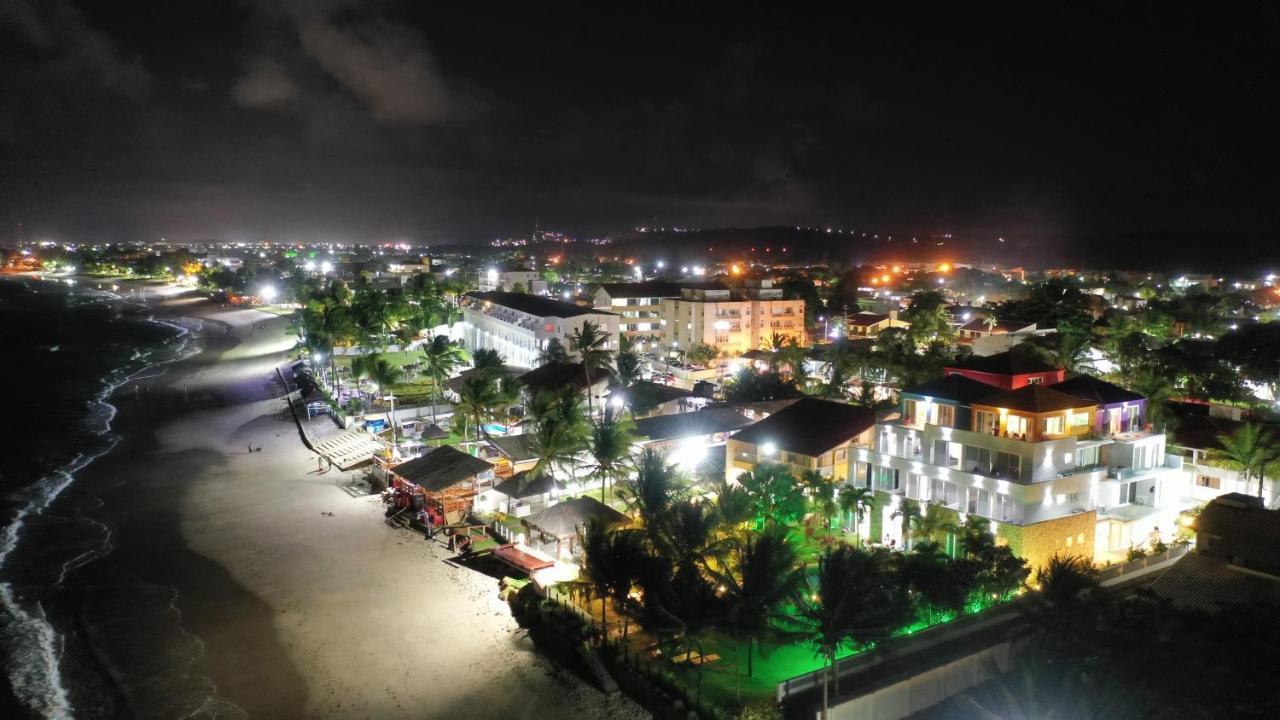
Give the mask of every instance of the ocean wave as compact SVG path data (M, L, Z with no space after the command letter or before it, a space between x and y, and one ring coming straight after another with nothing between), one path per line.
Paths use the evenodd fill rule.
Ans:
M105 440L97 452L76 455L70 462L33 483L10 491L8 500L16 506L15 513L0 535L0 570L4 570L21 541L22 530L28 519L43 512L74 480L74 474L114 448L121 439L110 432L118 409L108 401L118 389L150 372L199 352L198 341L202 322L197 319L164 319L141 316L141 321L172 328L177 334L158 346L137 354L103 379L101 388L89 402L83 423L88 432ZM60 671L62 639L48 620L40 603L35 600L24 602L9 582L0 582L0 635L5 670L18 701L42 718L73 718L74 711ZM70 570L100 557L111 548L109 531L97 551L81 552L60 564L57 586ZM72 295L95 300L120 300L119 295L86 288Z

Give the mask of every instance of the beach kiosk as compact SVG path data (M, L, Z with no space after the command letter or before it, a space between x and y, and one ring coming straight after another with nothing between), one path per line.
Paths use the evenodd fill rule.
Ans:
M597 520L608 525L617 525L629 522L626 516L591 497L583 496L560 502L522 520L529 530L527 544L536 547L540 545L544 552L554 549L554 558L568 562L572 561L579 534L590 520Z
M415 505L420 503L433 518L433 524L453 525L463 520L472 509L475 497L483 489L493 485L493 467L490 463L460 451L450 445L427 449L422 456L394 466L387 471L394 492L411 498L420 497L422 501L412 501Z

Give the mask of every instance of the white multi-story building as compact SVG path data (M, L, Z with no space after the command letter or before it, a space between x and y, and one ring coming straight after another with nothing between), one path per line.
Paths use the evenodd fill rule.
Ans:
M521 291L537 295L546 295L548 290L548 285L539 272L522 268L489 267L479 271L478 287L481 292L490 292L494 291L511 292Z
M589 321L598 326L607 339L607 348L617 350L619 315L548 298L520 293L494 291L467 293L460 302L463 317L461 334L466 348L470 351L486 348L498 350L510 365L533 368L538 365L537 357L552 338L559 340L569 351L571 335Z
M759 280L738 289L706 287L700 288L682 288L680 297L661 299L662 342L665 347L686 348L700 344L712 346L725 355L737 355L769 344L775 334L805 344L805 329L804 300L784 300L782 288L773 288L771 281Z
M632 340L643 350L651 343L655 344L662 337L661 304L664 299L680 297L681 284L659 281L628 283L603 283L594 287L592 293L593 304L598 309L620 314L619 330L621 335Z
M1130 547L1146 545L1153 536L1172 537L1179 514L1190 505L1181 457L1167 453L1165 435L1146 430L1141 419L1121 425L1105 422L1107 400L1095 397L1100 381L1092 381L1084 393L1081 383L1063 384L1070 393L1037 383L1008 390L957 374L903 391L902 415L898 421L878 424L871 447L850 452L850 483L874 490L877 504L861 531L871 540L905 545L903 518L905 505L914 505L922 512L943 512L952 523L972 514L989 519L998 538L1036 568L1054 554L1075 554L1097 561L1122 560ZM1139 413L1144 405L1139 397L1128 404ZM1000 384L1017 384L1017 378L1004 378Z

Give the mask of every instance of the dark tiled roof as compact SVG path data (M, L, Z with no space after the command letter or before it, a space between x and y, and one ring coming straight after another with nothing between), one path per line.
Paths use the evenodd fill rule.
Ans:
M1140 401L1145 399L1142 395L1128 390L1122 387L1088 375L1080 375L1064 381L1048 386L1053 389L1088 400L1101 405L1106 405Z
M1057 371L1059 368L1037 357L1028 351L1015 348L1007 351L987 356L970 356L947 366L947 369L959 369L1003 375L1014 375Z
M588 314L612 315L612 313L544 297L520 293L494 291L490 292L468 292L467 297L496 304L539 317L570 318Z
M586 374L583 370L581 363L553 363L543 365L520 376L519 380L525 387L535 390L557 390L567 386L571 386L579 390L584 390L588 387ZM594 383L607 376L602 374L600 378L592 378Z
M754 349L744 352L741 356L743 359L754 360L770 357L773 353L771 351L759 349Z
M680 297L682 287L701 287L705 284L684 284L660 281L651 281L649 282L623 283L601 283L598 287L602 289L612 298L642 298L646 297L669 298Z
M989 395L973 402L976 404L1032 413L1045 413L1092 406L1093 403L1076 396L1057 391L1040 384L1032 384L1010 391Z
M443 446L428 449L424 455L393 467L391 472L431 492L438 492L486 471L493 467L490 463L462 452L450 446Z
M779 449L808 456L815 457L860 434L875 424L875 412L871 409L821 399L806 397L771 415L767 418L739 432L734 439L758 445L773 443Z
M656 441L699 436L732 431L751 425L752 421L734 410L721 407L703 409L696 412L655 416L635 421L636 435Z
M1259 498L1239 493L1228 493L1213 500L1204 507L1195 522L1198 540L1203 542L1200 552L1221 556L1249 568L1273 572L1280 568L1280 510L1268 510L1263 507Z
M535 477L530 477L530 471L522 471L512 476L493 488L497 492L518 499L522 499L548 493L557 487L558 483L550 473L542 473Z
M1013 333L1024 330L1034 325L1034 323L1012 320L1000 320L992 327L988 327L984 318L976 318L971 320L961 327L960 330L971 331Z
M506 457L514 462L520 462L537 459L538 456L529 449L528 442L530 435L526 434L499 436L491 436L488 441Z
M848 321L850 325L865 327L871 326L888 320L890 316L867 312L860 312L849 317Z
M961 375L950 375L902 390L902 394L924 397L936 400L944 400L966 405L986 397L990 397L992 393L992 386Z
M669 385L647 381L638 381L631 386L644 394L645 398L657 404L661 404L680 399L694 397L695 393L689 390ZM617 388L610 391L611 396L615 392L627 395L627 390Z
M562 501L524 519L524 524L559 537L572 537L592 519L598 519L608 524L616 524L626 521L626 516L589 496L584 496Z
M1186 555L1161 575L1150 588L1155 595L1169 601L1178 609L1216 612L1224 606L1233 604L1248 605L1257 603L1280 604L1280 580L1249 573L1233 567L1226 558L1195 551Z

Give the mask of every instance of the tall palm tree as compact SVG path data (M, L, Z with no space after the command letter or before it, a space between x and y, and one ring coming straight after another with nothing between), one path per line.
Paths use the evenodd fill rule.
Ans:
M404 374L401 368L389 362L385 358L374 356L367 370L368 375L379 393L385 392L390 402L390 412L387 420L391 430L391 438L393 449L396 442L394 413L395 409L394 385L400 381Z
M430 342L423 345L422 350L422 359L426 373L432 381L432 423L437 425L436 407L439 403L440 391L444 384L451 376L454 370L466 361L466 352L460 347L452 343L446 335L436 335Z
M616 381L622 388L629 388L640 380L641 367L643 362L639 353L635 351L633 341L624 335L620 340L619 349L615 358Z
M838 509L835 497L835 485L816 470L808 469L801 474L800 481L809 495L809 500L813 513L822 519L825 527L830 527L830 521Z
M589 427L583 414L579 396L571 392L556 394L543 392L539 394L537 402L541 412L534 420L533 428L529 435L529 449L539 458L530 472L534 478L546 472L567 469L575 480L579 454L586 448Z
M607 489L609 481L624 477L631 471L632 447L637 438L632 431L635 426L627 419L613 416L606 407L600 420L592 425L588 441L588 449L593 461L587 468L601 481L601 501L605 503Z
M1169 403L1175 396L1175 390L1167 375L1150 368L1143 368L1137 371L1129 385L1132 390L1144 396L1146 400L1145 405L1146 421L1158 430L1163 431L1173 425L1176 418L1170 410Z
M730 560L730 570L714 573L728 602L727 623L739 644L745 639L747 646L747 676L753 676L753 648L758 642L771 638L784 617L780 609L793 601L804 586L804 570L795 547L787 541L787 528L773 524L737 547Z
M924 517L915 503L903 502L899 508L891 515L891 519L900 519L904 550L909 549L912 538Z
M842 487L837 499L839 507L846 519L851 515L854 517L855 544L861 545L861 536L859 530L863 519L871 510L874 506L874 492L868 488L864 487L846 485Z
M350 371L352 382L355 388L357 397L361 397L360 381L368 376L371 365L375 356L370 356L358 355L351 358Z
M1071 611L1099 588L1098 574L1089 561L1081 556L1055 554L1034 574L1039 588L1038 598L1051 610L1059 612Z
M541 349L537 359L540 365L555 363L567 363L569 360L568 354L562 342L557 338L551 338L543 349Z
M504 400L496 381L492 378L483 376L472 376L464 379L459 389L459 401L455 409L455 413L462 416L467 424L474 424L477 442L482 438L484 421L491 419Z
M476 350L472 357L473 369L480 372L495 374L501 373L505 366L506 360L497 350L486 348Z
M958 530L958 526L944 508L936 503L927 503L916 528L915 533L916 537L922 537L942 547L946 547L948 537L955 534Z
M635 476L625 483L622 491L630 510L638 516L652 544L661 543L662 528L669 516L669 510L675 501L684 494L684 487L674 465L666 462L664 456L651 447L646 447L641 452L638 459Z
M592 393L593 375L598 378L612 366L611 353L608 349L608 337L601 331L598 325L589 321L585 322L570 335L570 349L578 355L586 379L588 399L588 413L594 414Z
M873 552L840 545L826 551L820 557L810 593L799 600L799 620L803 628L803 634L827 661L828 675L834 679L835 693L839 693L838 677L834 671L837 652L847 643L864 646L886 639L911 619L912 612L896 576L890 554L882 550ZM828 682L823 682L822 717L827 717L828 697Z
M619 609L626 606L643 554L640 534L633 530L611 531L606 524L593 519L587 523L581 534L581 544L584 560L583 570L588 586L600 601L601 611L601 625L606 641L608 636L608 622L607 605L611 599ZM624 623L623 639L625 640L627 627Z
M1241 426L1231 433L1219 435L1218 439L1221 449L1215 453L1220 463L1238 471L1247 488L1252 477L1256 475L1258 479L1258 497L1263 497L1265 478L1263 472L1264 467L1276 459L1277 452L1275 434L1258 423L1248 423Z
M732 484L722 479L716 491L715 506L719 519L719 525L723 531L730 532L750 520L752 516L752 502L751 498L743 487L737 484Z

